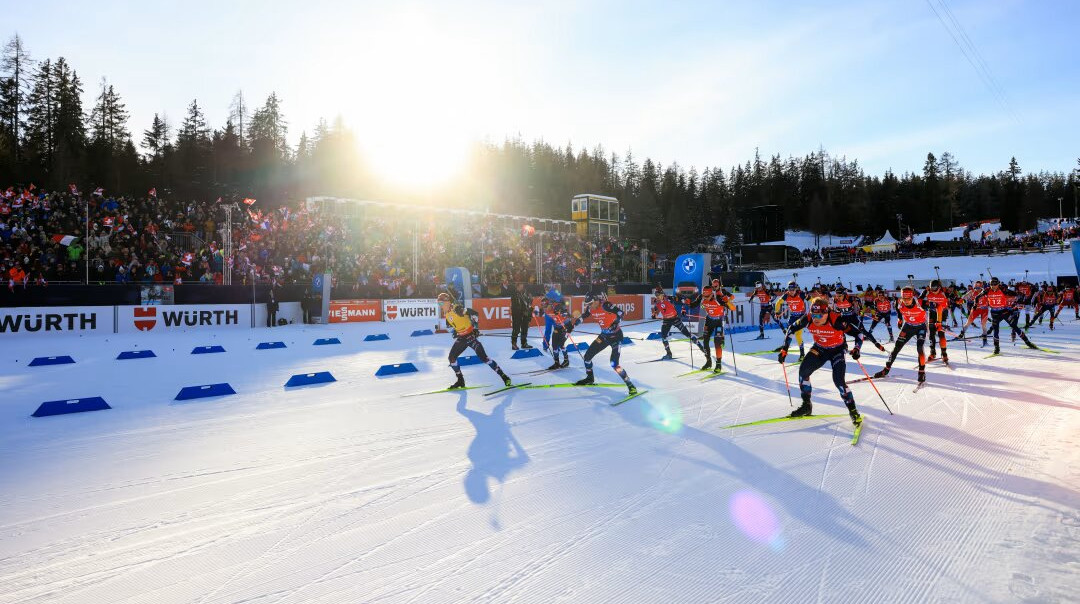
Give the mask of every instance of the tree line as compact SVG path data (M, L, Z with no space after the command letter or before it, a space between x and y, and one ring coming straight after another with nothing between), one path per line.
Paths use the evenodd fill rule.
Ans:
M484 209L494 212L568 219L571 196L585 192L616 196L621 202L626 218L623 235L648 240L651 249L679 251L723 235L727 246L738 245L760 206L778 206L786 228L820 233L881 235L888 228L897 238L911 232L942 230L970 221L998 217L1009 231L1032 229L1037 218L1058 216L1059 197L1070 215L1080 182L1080 159L1074 172L1023 172L1014 157L997 173L976 175L964 169L951 153L928 154L921 173L867 175L855 158L836 157L821 149L800 157L760 156L731 167L690 168L607 152L600 146L590 150L517 139L476 144L466 176L436 192L422 195L392 189L367 170L354 135L341 118L319 121L310 135L304 130L294 148L288 141L289 126L279 97L274 92L254 107L240 91L234 95L225 124L214 129L207 122L204 104L192 99L179 125L158 112L142 132L131 132L130 117L119 92L104 79L90 91L64 57L34 61L21 38L16 35L0 51L0 183L36 183L38 187L61 189L74 182L81 187L103 187L111 193L144 195L150 187L169 195L199 199L256 197L269 207L311 195L330 195Z

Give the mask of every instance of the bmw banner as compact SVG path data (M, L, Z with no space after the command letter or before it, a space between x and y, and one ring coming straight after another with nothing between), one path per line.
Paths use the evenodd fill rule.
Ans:
M711 268L711 254L707 253L681 254L675 262L674 270L673 293L681 291L688 293L695 293L700 290L702 286L706 284Z

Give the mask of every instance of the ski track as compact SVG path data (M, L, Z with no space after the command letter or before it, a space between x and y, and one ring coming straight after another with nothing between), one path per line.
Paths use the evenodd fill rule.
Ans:
M605 392L515 393L494 399L454 394L401 399L396 395L443 383L442 346L423 345L408 357L434 366L433 376L376 382L364 376L395 355L344 347L327 362L341 383L300 396L250 379L238 382L240 396L200 405L121 404L104 414L63 418L0 420L0 454L52 470L73 468L58 451L73 459L122 450L130 470L93 470L103 480L47 481L36 491L8 478L0 498L0 531L0 571L6 583L0 602L111 602L274 603L352 601L418 604L426 602L653 602L787 602L1064 601L1080 588L1080 495L1068 480L1075 454L1079 389L1066 356L1076 354L1078 325L1032 335L1063 355L1022 354L1018 347L990 360L973 359L954 370L930 366L927 389L912 395L907 374L882 390L897 416L877 407L871 387L855 389L868 421L859 445L851 447L849 423L722 430L723 425L782 414L783 375L767 357L743 356L743 371L704 382L672 378L672 366L632 363L653 357L658 346L643 341L623 352L636 384L653 392L615 409ZM777 514L784 544L772 548L743 537L728 518L728 499L736 492L755 493ZM671 434L653 427L645 411L657 405L677 407L686 427ZM225 444L216 453L172 458L157 449L188 441ZM474 504L462 491L463 476L483 469L490 500ZM500 465L498 442L519 439L527 454L524 466ZM500 405L506 423L474 425L454 409L460 399L482 419ZM83 363L48 375L112 376L110 363ZM842 405L819 372L813 401L832 411ZM318 354L302 350L302 369L278 355L275 376L316 366ZM296 441L269 447L257 440L262 431ZM502 363L509 345L495 340L488 348ZM769 341L739 342L744 353ZM476 384L486 372L466 370ZM12 398L25 404L25 385Z

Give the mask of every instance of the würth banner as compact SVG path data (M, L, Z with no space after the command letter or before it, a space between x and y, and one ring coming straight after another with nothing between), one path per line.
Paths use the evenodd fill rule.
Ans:
M383 321L406 321L423 320L430 323L439 321L440 315L439 308L435 299L399 299L383 301Z
M118 307L117 322L117 332L122 333L161 333L191 329L248 328L252 327L251 305L245 304L236 305L184 305L128 306Z
M331 301L329 305L329 323L347 323L381 321L383 300L341 300L339 301Z

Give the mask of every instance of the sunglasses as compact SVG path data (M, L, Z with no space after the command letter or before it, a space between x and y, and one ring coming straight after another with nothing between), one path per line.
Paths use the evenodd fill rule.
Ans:
M812 313L811 316L814 319L820 319L824 317L826 315L823 313Z

